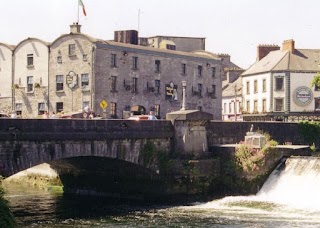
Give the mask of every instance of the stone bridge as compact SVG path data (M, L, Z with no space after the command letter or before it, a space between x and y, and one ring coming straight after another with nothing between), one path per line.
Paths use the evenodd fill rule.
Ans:
M140 121L118 120L94 120L60 119L0 119L0 175L6 177L14 174L18 172L42 163L48 163L63 159L78 157L101 157L115 159L131 163L142 166L146 166L142 152L147 144L151 142L159 150L170 153L172 149L174 130L170 121ZM147 167L156 171L158 166Z

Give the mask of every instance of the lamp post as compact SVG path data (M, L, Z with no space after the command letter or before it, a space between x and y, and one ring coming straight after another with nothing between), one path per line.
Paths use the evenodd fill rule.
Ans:
M236 122L237 120L237 104L236 106L237 100L237 87L236 83L234 88L235 90L234 106L235 120Z
M182 95L183 95L182 100L182 105L181 110L186 110L186 106L185 108L186 104L185 100L186 98L186 83L187 85L186 81L182 81L182 90L183 88Z

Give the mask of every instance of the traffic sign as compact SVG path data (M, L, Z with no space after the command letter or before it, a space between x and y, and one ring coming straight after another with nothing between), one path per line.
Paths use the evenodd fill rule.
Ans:
M108 103L104 100L103 99L100 103L100 107L103 109L106 109L108 105Z

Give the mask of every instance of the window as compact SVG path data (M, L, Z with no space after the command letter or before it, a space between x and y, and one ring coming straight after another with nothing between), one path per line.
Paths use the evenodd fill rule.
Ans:
M202 111L202 106L198 106L198 110L201 111Z
M27 92L32 92L33 90L33 76L28 76L27 79Z
M176 46L174 45L166 44L166 49L171 50L176 50Z
M254 80L254 93L258 93L258 84L257 80Z
M158 73L160 72L160 67L161 63L160 60L155 60L155 72Z
M215 98L216 94L216 85L212 85L212 94Z
M62 56L58 56L57 59L57 63L62 63Z
M132 86L133 84L132 89L132 93L137 93L137 88L138 78L132 78L133 81Z
M85 107L90 107L90 102L88 101L83 101L82 108L83 111L85 108L88 109Z
M62 112L63 110L63 102L57 102L56 105L56 113Z
M229 106L229 114L232 113L232 103L230 101Z
M111 91L114 92L117 90L117 76L111 76Z
M226 115L227 111L227 103L224 103L224 112Z
M69 44L69 56L74 56L75 54L75 44Z
M17 103L16 102L15 107L16 114L21 116L22 114L22 103Z
M182 75L186 75L186 64L184 63L181 64L182 70Z
M160 118L160 104L155 104L154 108L155 116L158 118Z
M202 76L202 66L199 65L198 68L198 76Z
M110 105L110 113L111 117L116 118L117 116L117 107L115 106L117 106L115 102L111 102Z
M133 70L137 70L138 68L138 57L132 57L132 68Z
M111 54L111 67L116 67L117 66L116 55L117 54Z
M56 75L56 91L63 91L64 87L63 80L63 75Z
M250 94L250 83L248 80L246 83L246 94Z
M275 85L276 83L275 89L276 91L280 91L284 90L284 78L282 77L276 77L275 80Z
M199 83L198 86L198 95L201 96L202 94L202 84Z
M160 94L160 80L155 80L155 92L156 94Z
M41 102L43 103L38 103L38 115L40 115L44 114L45 110L45 103Z
M211 73L212 77L216 77L216 68L214 67L211 68Z
M262 102L262 112L266 112L267 111L266 106L266 99L263 99Z
M283 98L276 98L275 101L275 111L284 111L284 110L283 107L284 109L283 102Z
M83 54L83 61L87 61L88 59L87 58L87 54Z
M266 92L266 79L263 79L263 87L262 85L263 89L262 87L263 92Z
M320 91L320 89L316 84L315 87L314 91Z
M258 112L258 101L256 100L254 100L254 112Z
M249 112L250 112L250 101L249 99L246 103L246 111Z
M318 97L319 98L315 98L315 111L320 111L320 98Z
M33 58L33 54L28 54L27 57L27 65L28 67L32 67L34 65Z
M81 74L81 88L84 89L89 89L89 78L88 74Z

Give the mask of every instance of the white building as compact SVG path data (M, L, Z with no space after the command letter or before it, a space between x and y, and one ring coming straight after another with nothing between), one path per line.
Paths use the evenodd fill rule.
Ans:
M48 81L49 59L49 43L48 43L36 38L27 38L19 43L14 50L14 59L13 63L14 67L13 74L13 104L14 104L13 108L17 113L23 117L36 117L43 114L47 110L48 98Z
M11 111L12 109L12 59L14 46L9 45L1 43L0 44L0 77L1 81L0 86L0 112L4 112L7 113Z
M242 74L243 116L244 120L272 120L287 121L310 120L320 120L320 93L319 89L311 86L311 82L320 69L320 49L296 49L294 40L287 40L283 42L281 50L272 50L254 64Z

